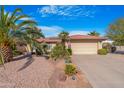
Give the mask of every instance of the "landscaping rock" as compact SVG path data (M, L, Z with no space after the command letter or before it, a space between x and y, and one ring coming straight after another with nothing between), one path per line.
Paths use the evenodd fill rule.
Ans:
M64 73L61 73L59 76L59 81L63 81L62 82L66 81L67 77Z
M89 83L86 78L79 74L80 75L77 74L75 75L76 79L74 80L72 80L72 76L68 76L68 77L65 75L64 76L64 71L60 69L56 69L49 80L48 81L49 86L52 88L91 88L92 87ZM66 76L66 78L64 77Z
M13 84L7 76L5 72L5 69L2 67L0 67L0 88L14 88L15 87L15 83L13 81Z

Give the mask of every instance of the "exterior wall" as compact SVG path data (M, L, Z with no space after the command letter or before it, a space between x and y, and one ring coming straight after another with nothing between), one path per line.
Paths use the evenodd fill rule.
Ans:
M47 44L49 45L49 50L47 51L51 51L52 49L56 44L57 43L51 43Z
M97 40L71 40L71 47L74 55L75 54L97 54L98 47L99 49L101 47Z
M98 44L98 49L101 49L102 47L102 42L99 41Z
M55 45L56 47L56 43L52 43L51 46L52 49Z

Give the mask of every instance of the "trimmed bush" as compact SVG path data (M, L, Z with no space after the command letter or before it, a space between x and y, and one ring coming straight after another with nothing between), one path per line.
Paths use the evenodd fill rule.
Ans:
M73 49L69 48L66 50L68 51L71 56L72 54L72 50Z
M76 67L72 64L66 64L65 70L65 74L69 75L70 76L74 75L75 73L76 75L77 70L76 72Z
M108 53L106 49L99 49L98 52L99 55L107 55L107 53Z

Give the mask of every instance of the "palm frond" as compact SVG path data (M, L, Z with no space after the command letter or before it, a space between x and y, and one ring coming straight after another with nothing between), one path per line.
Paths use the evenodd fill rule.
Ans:
M7 24L9 13L8 11L5 15L4 20L5 24Z
M0 13L1 11L1 21L0 19L1 22L2 27L4 25L2 25L4 21L4 6L2 6L1 9Z
M15 19L15 15L18 16L15 14L23 12L22 11L22 9L18 8L16 9L15 9L10 18L11 21L14 17Z
M23 18L29 18L29 16L27 15L21 15L17 17L16 17L14 21L14 23L17 22L17 21L22 19Z
M26 20L24 21L19 23L17 27L19 27L17 28L23 27L27 25L33 24L37 25L37 22L36 22L32 20Z

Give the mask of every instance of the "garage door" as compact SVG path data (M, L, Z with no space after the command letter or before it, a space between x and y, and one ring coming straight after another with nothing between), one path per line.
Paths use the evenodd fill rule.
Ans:
M97 54L97 43L95 42L81 42L75 43L77 42L72 42L71 45L71 49L72 47L73 54Z

